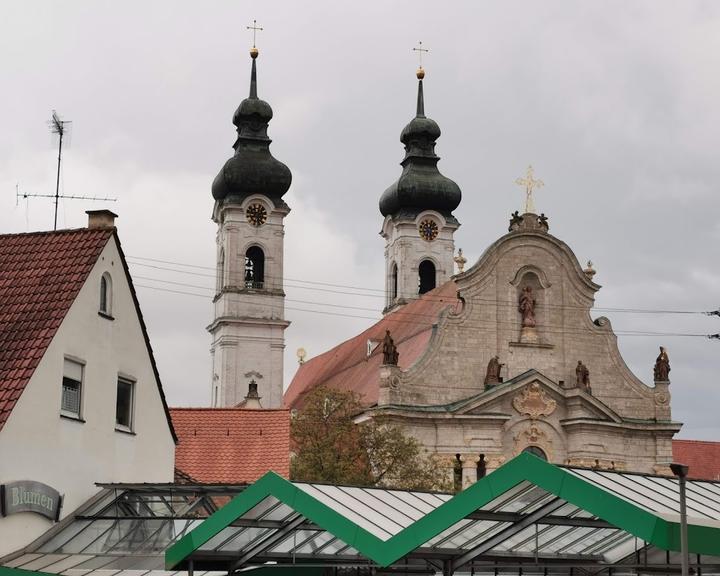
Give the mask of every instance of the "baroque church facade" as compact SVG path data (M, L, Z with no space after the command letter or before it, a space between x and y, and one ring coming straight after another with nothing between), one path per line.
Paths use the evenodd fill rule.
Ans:
M527 174L528 200L524 214L513 213L508 230L467 270L461 253L456 255L453 236L460 224L453 213L462 201L460 186L439 172L435 145L442 131L424 112L423 69L418 69L417 113L400 134L405 151L400 178L382 194L379 205L385 246L385 302L382 319L359 335L300 365L284 396L282 379L285 320L283 282L283 222L290 209L282 198L292 182L289 169L270 155L267 128L273 113L269 105L257 97L257 50L253 47L250 95L238 107L233 119L238 132L234 154L213 182L218 257L215 317L209 328L212 335L213 406L233 406L261 399L263 407L301 408L305 394L319 384L359 393L367 409L357 420L380 417L397 424L440 458L465 486L524 450L555 463L663 474L672 460L672 437L682 426L671 418L667 355L660 353L652 387L639 380L623 362L609 318L591 316L597 285L591 265L583 269L569 246L551 234L549 220L532 206L532 174Z

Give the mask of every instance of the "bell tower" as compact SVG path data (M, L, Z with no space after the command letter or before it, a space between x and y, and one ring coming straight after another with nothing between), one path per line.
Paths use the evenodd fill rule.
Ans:
M212 336L211 354L212 358L211 406L226 407L243 404L252 384L262 408L276 408L282 405L284 332L289 324L284 315L283 262L284 219L291 210L282 198L291 185L291 172L284 164L273 157L269 149L268 125L273 115L270 105L257 97L257 49L254 45L250 52L252 61L249 97L242 101L232 117L238 135L233 147L236 153L225 164L213 182L212 193L215 201L212 218L217 225L217 277L214 301L214 318L208 329Z
M402 131L400 138L405 148L405 157L401 163L403 170L400 178L382 194L379 204L381 214L385 217L381 233L385 241L386 281L386 297L384 313L388 312L449 280L454 270L454 233L460 225L452 212L461 202L461 191L457 184L439 172L437 165L440 158L435 154L435 144L441 133L438 124L425 116L423 86L424 70L421 65L417 71L418 87L416 115Z

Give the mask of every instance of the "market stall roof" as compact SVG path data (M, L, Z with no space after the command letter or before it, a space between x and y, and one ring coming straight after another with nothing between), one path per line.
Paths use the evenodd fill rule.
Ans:
M20 576L34 572L80 576L106 576L122 574L136 576L143 574L165 576L170 574L164 570L164 552L171 543L198 525L245 489L246 485L218 484L100 484L101 491L75 512L53 527L41 537L24 549L0 559L0 576L5 576L4 569L13 569L7 576ZM203 572L197 571L194 576L203 576Z
M188 566L191 561L196 568L235 570L272 562L317 562L335 565L370 562L382 567L417 559L430 559L450 563L453 571L464 567L477 559L519 557L610 565L623 560L648 544L663 550L679 550L679 499L678 480L667 477L556 466L524 453L459 494L451 495L288 482L270 472L223 508L170 547L165 556L168 569ZM694 554L720 555L720 483L688 481L689 550Z
M298 575L328 567L340 570L349 565L358 576L370 576L377 567L388 566L405 573L428 574L451 571L493 574L505 570L524 574L569 574L572 568L621 567L624 572L676 569L679 562L678 549L679 494L677 480L668 477L554 466L525 453L457 495L289 482L271 473L251 486L144 484L103 485L99 495L25 549L0 560L0 566L71 576L164 576L193 569L193 576L224 574L234 570L291 571ZM691 564L702 565L702 575L720 574L720 482L691 481L687 482Z

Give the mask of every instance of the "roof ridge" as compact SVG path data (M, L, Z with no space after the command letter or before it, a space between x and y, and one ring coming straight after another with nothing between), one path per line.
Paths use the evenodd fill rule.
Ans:
M116 227L96 228L78 227L80 228L75 228L55 230L34 231L28 232L19 232L0 234L0 238L27 236L33 236L56 235L81 232L92 232L96 233L98 232L111 233L116 230Z
M402 307L392 311L375 322L361 333L349 338L320 354L306 361L303 366L308 365L339 348L347 343L360 337L370 330L395 314L401 314L406 307L425 300L425 296L433 292L442 288L455 280L448 280L447 282L413 300ZM406 336L400 339L395 340L396 346L432 328L437 320L436 316L433 321L428 320L428 325L421 325L417 330ZM341 373L359 364L376 352L374 350L373 353L333 374L333 376ZM453 304L448 300L447 306ZM439 301L438 305L446 303Z
M224 411L264 413L271 412L288 412L291 410L287 408L265 408L257 409L234 407L197 407L182 406L178 407L169 407L169 410L174 411Z
M672 439L672 443L679 442L689 443L702 444L711 444L720 446L720 441L705 440L685 439Z

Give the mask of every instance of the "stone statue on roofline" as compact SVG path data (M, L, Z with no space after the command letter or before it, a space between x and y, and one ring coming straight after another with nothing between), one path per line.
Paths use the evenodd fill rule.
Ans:
M518 228L523 221L523 217L519 215L519 211L512 212L508 230L508 231L512 231Z
M657 358L654 367L654 381L659 382L669 382L669 377L670 367L669 358L666 349L662 346L660 346L660 353Z
M383 341L383 365L398 365L399 355L397 348L390 334L390 330L386 330L386 334Z
M486 390L500 383L501 379L500 378L501 369L504 364L499 362L499 357L500 356L496 355L491 358L488 364L485 378L484 383Z
M576 369L576 383L578 388L584 389L587 393L591 393L590 378L589 369L584 365L582 361L578 360L578 363Z

